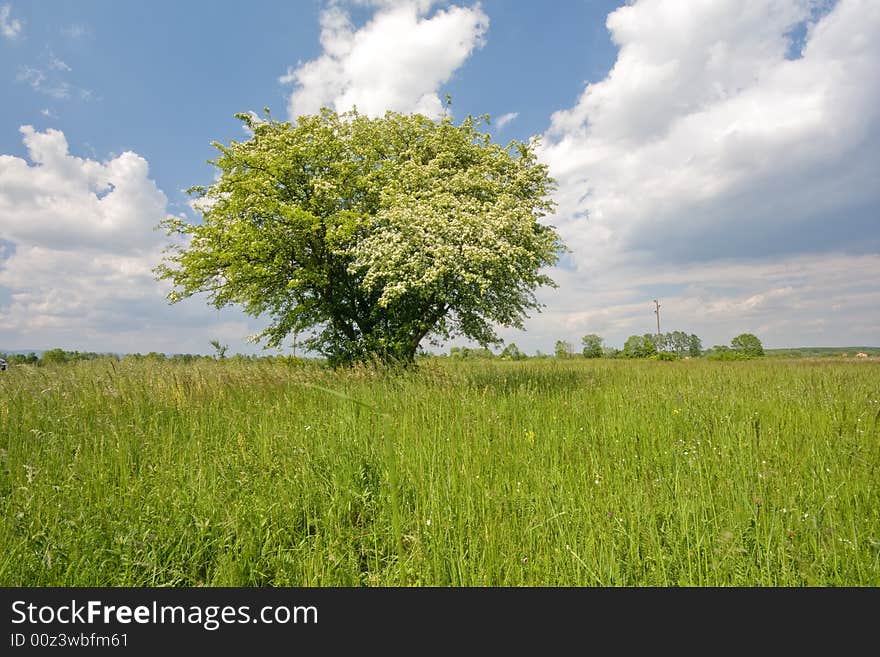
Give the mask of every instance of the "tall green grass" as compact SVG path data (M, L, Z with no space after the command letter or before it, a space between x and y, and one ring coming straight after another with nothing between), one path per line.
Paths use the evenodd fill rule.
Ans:
M385 373L364 369L346 372L259 362L204 361L193 364L93 361L52 368L16 367L0 375L0 584L8 586L534 586L879 586L880 575L880 371L873 362L655 362L597 361L455 362L425 361L415 372Z

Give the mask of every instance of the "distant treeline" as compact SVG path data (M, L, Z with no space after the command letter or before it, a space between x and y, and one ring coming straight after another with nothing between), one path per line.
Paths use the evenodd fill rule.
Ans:
M497 355L485 348L452 347L448 357L455 359L494 358L505 360L523 360L527 358L620 358L629 359L674 360L704 357L715 360L740 360L764 356L764 351L761 342L755 335L746 333L734 337L729 345L716 345L704 351L701 338L695 334L682 331L674 331L669 333L633 335L626 340L622 349L605 345L603 338L596 334L588 334L582 337L582 349L578 353L569 341L557 340L553 354L545 354L539 351L533 356L529 356L520 350L515 343L510 343Z
M498 354L487 348L452 347L448 354L419 353L418 359L433 358L448 358L458 360L491 359L506 360L588 358L600 358L674 360L700 357L712 360L740 360L763 356L782 358L855 357L858 352L874 357L880 356L880 347L808 347L764 350L758 338L751 334L742 334L734 338L729 345L716 345L704 351L699 336L676 331L660 335L648 334L629 336L622 349L606 346L602 338L594 333L582 337L582 351L577 353L569 342L557 341L554 352L529 355L519 349L515 343L507 344ZM149 361L179 363L223 360L229 362L272 362L292 364L320 363L322 358L306 358L288 355L225 355L225 349L218 349L214 355L187 354L166 354L158 352L124 354L72 351L56 348L42 352L39 356L36 352L7 354L0 352L0 358L5 359L9 365L41 365L71 363L101 359L119 361Z
M56 348L42 352L39 356L34 352L26 354L8 354L0 353L0 358L6 360L9 365L34 365L38 366L96 360L133 361L143 361L147 360L186 363L219 360L217 356L193 354L174 354L170 355L158 352L123 354L72 351ZM306 359L282 355L270 355L262 356L237 354L229 357L220 357L227 361L236 362L266 361L271 362L298 362Z
M854 357L859 353L864 353L872 357L876 357L880 356L880 347L852 346L854 347L803 347L793 348L771 349L766 349L766 355L771 357L792 358L838 357Z

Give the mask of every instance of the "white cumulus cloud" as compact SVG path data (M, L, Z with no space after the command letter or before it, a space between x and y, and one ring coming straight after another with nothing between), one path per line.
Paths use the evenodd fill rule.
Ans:
M558 184L555 223L572 251L558 277L565 283L545 296L554 311L529 326L561 327L588 332L604 325L616 341L654 329L651 299L659 295L670 313L682 312L676 330L702 326L720 341L737 326L764 329L776 344L810 341L833 345L840 339L876 339L875 311L864 300L878 301L867 282L880 277L880 187L876 184L880 163L880 4L871 0L754 0L745 4L739 0L636 0L609 14L606 25L619 51L614 67L603 80L585 86L575 106L554 113L540 153ZM824 283L835 266L854 270L852 282L834 277L838 287ZM781 262L802 275L769 282ZM832 312L828 297L837 290L842 300Z
M51 129L41 133L30 126L20 128L30 161L9 155L0 155L0 242L11 245L5 258L0 260L0 287L8 289L10 302L0 315L0 336L10 343L44 340L36 348L49 344L113 343L105 338L133 318L142 331L147 309L161 305L161 292L150 271L162 254L162 235L152 229L167 213L167 198L150 178L147 161L130 151L103 162L71 156L64 133Z
M20 128L32 164L24 159L0 154L0 237L12 241L66 249L86 248L113 249L117 252L136 252L155 243L156 239L152 232L143 230L153 226L166 215L167 198L149 177L147 161L135 153L127 151L105 162L80 158L70 154L65 134L52 128L40 133L30 125Z
M471 7L452 6L432 11L434 1L387 0L358 3L375 7L375 13L365 25L356 29L344 5L332 2L321 14L321 56L290 69L280 80L294 85L288 107L291 117L318 112L322 106L344 111L356 107L361 114L376 116L390 110L405 112L421 112L433 118L441 115L444 107L437 91L482 43L490 21L478 4Z
M870 183L880 164L880 4L866 0L842 0L814 23L809 23L801 57L788 59L791 29L810 19L815 3L808 0L715 0L691 3L662 0L641 0L609 14L607 25L620 50L615 66L603 81L587 85L576 107L554 114L542 155L559 182L560 220L579 254L592 257L596 243L619 250L638 249L683 259L761 251L784 251L793 244L798 248L840 246L868 225L865 213L880 202L880 188ZM837 231L826 228L833 221Z
M148 160L130 150L102 161L72 155L63 132L51 129L41 132L28 125L20 128L28 159L0 154L0 349L63 347L69 349L115 352L153 351L207 353L212 337L230 344L235 351L246 345L245 338L259 329L259 323L234 310L215 311L199 299L169 307L165 297L169 284L155 281L153 269L161 260L168 238L156 225L169 214L167 197L150 176Z

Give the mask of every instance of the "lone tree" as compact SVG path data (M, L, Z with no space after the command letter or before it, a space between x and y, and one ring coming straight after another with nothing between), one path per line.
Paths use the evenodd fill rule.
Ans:
M747 357L757 357L764 356L764 352L762 344L759 338L753 334L748 333L744 333L734 337L731 341L731 346L734 350Z
M530 310L541 310L533 291L541 285L557 286L541 269L556 262L565 248L554 227L538 222L556 207L549 197L554 183L535 155L535 144L513 141L503 147L478 130L487 117L468 117L456 126L448 115L436 122L418 114L387 113L382 118L368 118L353 111L341 114L326 109L291 123L237 113L253 135L248 141L214 145L219 151L217 180L211 186L191 188L204 221L194 224L172 216L161 224L176 239L155 271L157 278L172 281L171 302L203 292L216 308L238 303L252 316L268 315L272 323L253 339L276 347L291 333L313 330L313 337L299 344L327 357L333 366L364 360L411 363L421 342L427 337L435 344L460 334L485 346L501 343L493 326L521 327Z
M228 349L228 345L224 345L220 343L218 339L212 339L210 342L211 346L214 348L216 357L223 360Z
M603 356L603 340L599 335L590 333L582 337L583 355L586 358L599 358Z
M573 354L573 346L567 341L562 340L558 340L555 344L554 351L556 358L570 358Z

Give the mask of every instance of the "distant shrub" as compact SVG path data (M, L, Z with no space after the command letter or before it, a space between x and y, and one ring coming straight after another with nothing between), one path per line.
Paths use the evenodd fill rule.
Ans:
M55 348L43 352L40 360L40 364L53 364L64 363L68 361L68 355L63 349Z
M465 347L451 347L449 357L455 359L490 359L495 357L493 353L487 348L480 348L476 349Z
M682 359L678 354L673 352L667 351L661 351L649 357L650 360L665 361L674 361Z
M515 343L507 344L500 354L500 358L507 360L519 361L527 358L527 355L522 352Z
M745 360L749 357L744 354L725 345L715 345L705 353L705 358L712 360L728 361Z
M8 365L29 365L38 364L39 360L35 353L31 352L26 355L24 354L6 354L0 353L0 359L3 359L7 361Z

